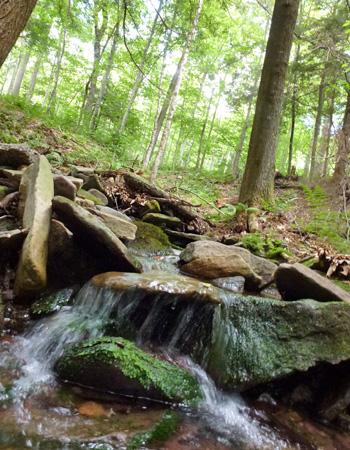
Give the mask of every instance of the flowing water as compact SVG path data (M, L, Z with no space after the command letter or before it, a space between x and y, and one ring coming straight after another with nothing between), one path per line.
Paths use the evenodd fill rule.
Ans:
M279 450L305 448L297 443L293 444L270 425L266 417L262 412L248 406L238 394L224 393L217 389L203 369L182 353L186 354L194 335L198 340L201 335L201 326L207 327L209 315L213 312L208 308L203 308L199 311L192 302L178 310L176 321L169 319L177 310L177 303L172 302L171 309L163 297L155 299L148 313L141 315L143 297L100 289L87 284L79 291L73 306L66 306L60 311L35 323L29 331L22 336L0 342L0 450L17 450L26 448L45 449L126 449L128 436L151 427L161 416L161 408L151 408L145 405L124 406L118 401L102 405L86 402L58 384L52 370L55 362L63 353L68 346L83 339L101 336L109 330L112 322L113 331L135 340L141 345L155 345L172 358L176 358L198 377L205 399L196 411L182 411L182 430L176 442L161 448L176 449L206 448L210 450L219 449ZM192 353L203 353L203 342Z

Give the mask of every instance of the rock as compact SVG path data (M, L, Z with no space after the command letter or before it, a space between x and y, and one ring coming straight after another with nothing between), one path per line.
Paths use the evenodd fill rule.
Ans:
M277 300L282 300L282 297L277 288L276 285L272 285L270 286L269 286L260 291L260 295L265 298L269 298Z
M72 288L67 288L43 295L31 305L30 314L33 319L36 319L53 314L61 309L65 306L71 303L72 300L77 291L76 287L70 287Z
M90 167L80 166L72 165L71 168L71 175L74 177L80 178L79 177L78 175L83 175L87 177L93 174L94 173L94 169Z
M53 218L51 221L49 237L49 257L52 258L59 257L61 253L65 254L70 253L72 245L73 233L61 222Z
M225 306L217 309L211 339L212 344L207 350L209 360L206 369L219 385L229 389L238 389L242 390L265 383L284 378L288 375L306 371L310 368L322 363L336 364L350 359L350 305L343 303L322 303L309 300L286 302L255 297L245 297L235 294Z
M22 176L24 171L22 170L17 170L0 168L0 176L5 178L9 180L14 188L18 188L20 184Z
M157 213L147 213L147 214L143 216L142 220L145 222L160 226L163 226L169 228L176 228L174 229L181 227L182 222L179 218L175 217L171 217L163 214Z
M94 214L97 215L118 238L124 240L134 240L136 236L137 226L131 222L120 218L113 214L107 214L99 210L94 209L90 208L89 211Z
M15 292L17 296L21 297L39 292L46 287L47 277L46 269L48 249L48 240L51 218L51 204L54 192L53 179L50 165L44 156L40 156L26 171L26 188L20 192L20 195L25 195L25 206L23 216L23 223L24 227L30 229L25 240L16 274L15 287Z
M99 204L103 206L107 206L109 201L108 200L107 196L98 190L96 189L91 189L87 192L93 196L97 198L100 202Z
M67 179L74 184L78 192L80 190L83 184L83 180L81 178L77 178L72 176L66 176Z
M102 200L91 193L82 189L80 189L77 194L80 197L91 202L96 205L100 205L105 206L105 204Z
M4 216L0 217L0 232L15 230L17 227L18 229L17 223L14 217L9 215Z
M119 211L114 209L107 206L104 206L96 205L94 209L106 214L113 215L126 221L132 222L132 220L125 214Z
M77 189L75 185L69 178L62 175L54 175L53 180L54 178L54 192L55 196L63 196L72 200L75 200Z
M28 230L24 230L14 229L16 230L4 231L0 231L0 252L5 253L11 253L16 252L20 250L25 239L28 233Z
M261 278L263 283L270 281L277 267L275 264L268 260L254 255L247 250L237 246L230 246L213 241L198 241L188 245L185 250L181 253L180 258L182 265L182 270L187 271L187 268L194 270L199 274L199 267L207 266L205 270L206 276L207 272L213 278L218 278L237 275L245 275L239 272L235 269L235 261L241 265L243 270L245 270L240 258L242 258L251 269L253 273L252 280L254 280L254 273ZM221 263L223 269L220 273L220 267ZM191 262L191 266L187 265Z
M38 153L32 150L25 145L21 144L6 144L0 143L0 165L8 166L12 167L17 168L24 165L29 165L35 161L39 157Z
M310 298L319 301L327 302L328 301L344 301L350 303L350 294L313 270L301 264L298 263L294 264L281 264L276 271L275 276L277 287L284 300L289 300L291 301L303 298Z
M172 248L168 237L165 233L160 227L137 220L137 221L132 222L137 226L136 239L130 243L129 248L138 251L145 251L151 254L156 254L163 253L168 251Z
M87 199L76 197L76 199L75 200L78 205L85 208L91 208L95 206L95 203L92 201Z
M11 189L9 187L0 185L0 201L6 197L11 191Z
M201 397L199 386L195 378L188 372L166 361L157 358L136 347L133 343L121 338L105 337L80 343L69 350L59 359L55 366L55 370L59 377L63 381L110 394L114 393L118 395L146 399L157 402L164 401L175 403L190 403L198 402Z
M105 262L109 264L111 269L120 270L124 270L132 272L139 272L138 264L133 260L125 246L105 224L98 218L70 200L63 197L55 197L53 200L53 206L55 211L62 220L74 234L75 238L82 242L84 246L88 245L89 251L91 250L98 258L106 258Z
M161 213L161 208L158 201L156 200L148 200L142 209L142 215L144 215L148 213Z
M243 293L244 289L245 282L245 278L241 276L234 276L236 277L231 277L219 278L212 280L211 281L212 284L220 288L228 290L235 293Z
M167 229L166 227L165 232L169 237L170 241L176 245L183 247L184 247L190 243L193 242L205 240L206 241L215 240L213 239L212 239L208 236L204 235L200 235L191 233L188 233Z
M199 301L214 304L221 304L219 290L210 284L188 277L171 273L156 271L152 271L142 274L138 274L111 272L95 276L91 281L92 285L101 288L106 288L111 289L117 292L124 291L132 292L136 295L140 293L154 297L165 294L169 300L173 299Z
M83 189L87 191L88 191L91 189L95 189L101 192L104 190L102 184L98 175L96 174L93 174L89 175L87 180L83 185Z

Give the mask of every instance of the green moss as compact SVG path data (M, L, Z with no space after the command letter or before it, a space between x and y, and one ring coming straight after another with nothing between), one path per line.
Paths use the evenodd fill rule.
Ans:
M80 197L86 199L84 200L89 200L93 202L95 205L104 206L104 202L89 192L83 189L80 189L77 194Z
M71 302L73 296L76 291L76 288L67 288L49 294L45 294L41 296L38 300L34 302L30 309L30 314L32 318L38 318L52 314L58 311Z
M167 441L176 431L178 427L180 420L179 416L176 412L172 411L166 411L161 420L157 423L148 431L135 434L129 441L127 445L127 450L137 450L144 447L148 445L159 445Z
M242 246L250 251L255 255L263 257L277 261L285 260L290 254L290 253L282 241L268 234L256 233L248 234L242 237L241 242Z
M114 370L120 371L128 379L137 381L146 391L156 389L167 401L189 403L198 401L200 397L199 385L194 377L188 372L176 366L147 353L137 347L131 342L122 338L104 337L78 344L69 350L56 364L56 369L60 377L69 381L83 383L84 373L87 369L93 371L96 366L103 367L105 371ZM116 392L119 386L115 386Z
M348 292L350 292L350 282L345 282L340 280L334 279L332 279L333 282L341 288Z
M129 248L137 250L146 250L152 253L164 252L172 248L171 244L168 237L163 230L159 227L152 224L147 223L140 221L135 221L134 223L137 227L136 237L134 241L129 244Z
M0 200L1 200L7 195L11 192L9 188L5 186L1 186L0 184Z

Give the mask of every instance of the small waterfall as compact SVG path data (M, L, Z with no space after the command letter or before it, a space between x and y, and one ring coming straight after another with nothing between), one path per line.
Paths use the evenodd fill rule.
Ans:
M231 394L224 393L216 388L214 383L203 369L187 357L183 362L197 378L199 380L204 399L199 408L199 413L202 421L204 421L210 430L214 431L220 438L220 440L233 444L237 448L249 450L286 450L291 448L290 443L281 438L268 426L263 424L264 417L255 418L253 412L257 416L257 412L248 407L241 396L235 393ZM298 449L298 446L293 446L294 449Z

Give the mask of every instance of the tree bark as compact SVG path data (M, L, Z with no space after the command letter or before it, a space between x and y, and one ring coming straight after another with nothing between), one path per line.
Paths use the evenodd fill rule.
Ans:
M11 78L10 83L7 90L7 92L10 96L12 94L17 74L18 71L21 63L22 55L22 53L18 58L14 65L14 67Z
M190 49L196 33L200 15L203 4L203 0L198 0L196 11L190 32L188 34L185 46L172 81L172 89L170 90L167 120L164 127L158 152L152 168L151 177L151 181L154 182L157 176L158 170L163 159L165 153L171 127L176 108L177 99L181 85L184 69L186 65Z
M0 69L12 48L16 42L20 34L24 28L38 0L0 0Z
M41 58L39 57L37 57L35 62L30 81L27 93L26 94L27 100L31 101L31 100L33 96L37 80L41 64Z
M319 89L317 112L315 122L314 131L311 149L310 154L310 168L309 177L310 181L314 181L316 174L316 169L317 163L316 159L317 153L317 147L319 138L323 109L324 101L325 85L326 69L326 65L322 72L321 79Z
M297 111L298 84L297 68L295 66L298 64L300 52L300 44L298 44L295 56L294 64L293 85L291 111L291 126L289 144L288 162L287 173L289 177L292 173L293 151L294 143L295 127Z
M144 71L147 60L148 55L152 42L155 32L158 21L159 15L162 9L164 0L160 0L159 4L153 23L150 34L143 52L142 60L139 66L138 73L133 87L131 91L127 106L121 120L118 132L120 135L124 131L128 118L130 112L137 96L139 90L142 82L144 78Z
M338 147L337 151L335 168L334 173L332 178L332 182L337 188L342 188L347 176L347 170L349 161L350 147L350 88L348 91L347 98L342 129L339 136L338 143Z
M246 165L240 192L240 202L251 205L258 204L263 200L270 201L273 197L274 188L275 158L277 142L283 99L283 94L294 30L298 14L299 0L276 0L272 20L257 100L255 114Z

